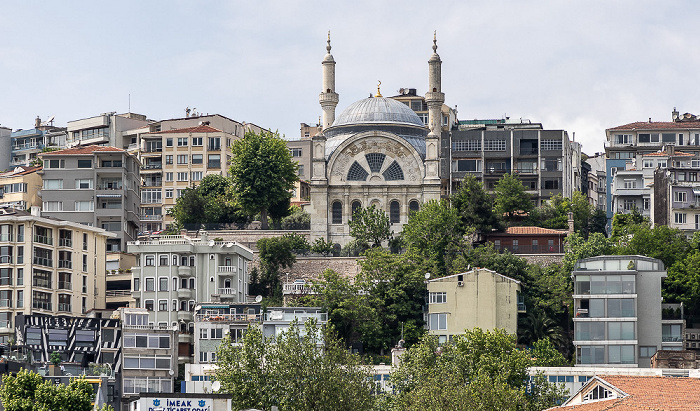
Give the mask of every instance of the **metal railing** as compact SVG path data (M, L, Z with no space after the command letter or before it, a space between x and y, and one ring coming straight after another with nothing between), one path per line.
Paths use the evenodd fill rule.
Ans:
M58 281L58 289L71 290L72 290L72 282L68 281Z
M68 238L59 238L59 246L64 247L72 247L72 240Z
M158 169L162 169L162 163L157 163L159 164L147 164L142 166L141 169L145 170Z
M505 245L495 246L496 251L501 252L508 251L513 254L560 254L564 253L564 248L563 244L556 244L551 247L547 245Z
M145 221L159 221L163 219L163 215L159 215L155 214L157 215L140 215L140 220Z
M72 261L68 260L58 260L58 267L61 268L72 268Z
M37 301L33 301L32 303L32 307L38 309L48 310L51 311L52 309L52 303L50 302Z
M260 322L262 319L262 314L196 314L195 320L201 322Z
M97 185L97 190L122 190L123 188L123 184L119 183L115 184L109 183L107 184L103 184Z
M53 267L53 260L48 258L40 257L36 257L36 255L33 259L34 264L40 265L48 267Z
M34 235L34 241L40 243L48 245L53 245L53 238L48 236Z
M132 291L128 290L108 290L104 293L106 297L114 297L127 296L131 297Z
M65 303L59 303L58 306L58 311L67 312L71 312L71 304Z

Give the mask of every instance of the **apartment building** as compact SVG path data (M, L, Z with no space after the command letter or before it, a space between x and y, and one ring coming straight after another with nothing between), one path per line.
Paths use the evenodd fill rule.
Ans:
M414 111L423 122L424 126L429 126L429 114L428 105L425 99L425 97L417 94L417 89L413 88L401 88L398 95L390 97L405 104ZM441 127L443 131L450 131L457 123L457 112L456 108L452 108L443 103L440 110L441 117Z
M537 207L558 193L569 199L575 190L581 190L581 144L569 140L568 132L561 130L545 130L539 123L532 123L528 120L506 120L478 120L460 121L458 130L443 132L441 140L441 178L443 182L442 195L449 195L454 192L467 174L473 175L483 183L486 190L493 191L497 182L506 173L517 174Z
M94 145L102 145L111 146L127 150L131 144L136 144L138 137L137 130L147 126L150 122L145 115L133 113L116 114L116 112L104 113L97 116L67 122L67 129L66 146L70 147Z
M661 282L667 275L661 260L641 256L600 256L578 260L572 274L574 281L574 344L576 348L576 364L586 366L598 365L622 367L650 367L650 359L657 350L679 350L683 348L683 337L684 320L675 314L678 305L661 304Z
M9 166L29 166L38 159L38 154L45 148L64 148L66 143L67 133L66 128L53 126L53 116L47 121L43 123L38 116L35 120L34 128L25 130L19 129L11 133L11 146L8 152L10 156Z
M596 153L596 154L586 159L585 162L590 168L587 179L588 183L588 198L591 205L597 209L605 211L606 209L606 193L607 189L606 182L606 178L605 157L604 153Z
M11 129L0 125L0 171L8 170L10 166L11 152Z
M182 362L189 362L193 340L195 305L200 302L239 303L247 301L249 280L248 273L248 266L253 257L253 251L235 242L218 241L210 240L204 231L198 239L185 236L163 236L154 240L129 242L127 250L136 255L137 263L132 269L133 284L132 293L136 307L144 308L149 315L149 322L162 327L176 326L181 332L178 336L179 352Z
M624 212L624 200L614 203L612 197L616 195L613 185L617 172L640 167L639 161L640 157L661 152L666 154L666 158L659 158L653 168L664 167L657 162L673 160L667 156L672 154L669 149L672 145L675 151L672 153L682 152L695 159L700 159L700 121L697 117L690 114L679 115L678 111L674 108L671 121L640 121L610 128L606 130L606 136L607 142L605 150L606 158L606 196L608 225L615 213ZM646 163L653 164L652 159L643 159L642 169ZM636 167L631 167L627 164L632 163L633 159L637 159ZM674 165L666 163L665 168ZM700 161L696 166L700 169ZM637 197L635 201L643 201ZM654 178L650 176L649 183ZM619 209L622 204L623 210Z
M136 240L140 224L139 216L140 200L140 164L137 158L129 154L126 150L114 147L92 145L84 146L40 154L44 166L40 173L43 180L43 187L41 191L42 205L42 215L102 228L116 234L116 238L110 238L107 243L107 251L125 251L127 241Z
M250 324L262 324L263 316L260 303L246 303L224 304L203 303L196 306L195 313L194 331L197 338L194 339L194 364L216 363L216 352L222 340L226 335L230 336L232 343L239 343Z
M0 208L0 342L5 343L14 335L13 321L16 314L42 314L52 316L80 316L93 309L105 309L105 248L107 240L116 236L102 229L67 221L33 215L27 212L10 208Z
M139 134L140 156L143 165L141 171L143 182L141 197L141 230L150 232L162 230L172 223L173 219L167 215L167 210L174 206L177 199L185 189L199 184L203 177L212 174L227 175L231 153L230 147L234 140L242 138L247 131L258 133L263 129L253 124L240 123L220 115L208 115L165 120L151 124L148 132Z
M677 228L684 232L690 237L696 231L700 230L700 183L697 178L700 173L700 157L688 156L681 156L685 153L676 152L677 155L670 157L667 167L659 167L653 171L653 186L649 189L651 196L651 221L656 225L666 225L672 228Z
M41 207L41 199L38 195L42 185L42 179L38 172L42 169L40 167L22 166L18 166L10 171L0 174L0 206L6 205L23 210L27 210L33 207Z
M487 330L501 328L512 334L517 333L517 320L519 311L525 313L525 305L520 295L521 287L519 281L502 275L494 271L486 269L475 269L468 272L448 276L427 281L428 299L426 314L426 326L430 334L438 335L441 343L446 342L456 335L463 334L465 330L477 327Z

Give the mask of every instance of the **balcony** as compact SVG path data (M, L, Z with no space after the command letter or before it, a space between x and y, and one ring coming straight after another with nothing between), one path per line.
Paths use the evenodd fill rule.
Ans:
M178 266L178 275L188 277L193 275L194 273L194 267L186 266Z
M69 281L58 281L58 289L68 290L72 290L72 283Z
M145 180L143 183L143 187L158 187L162 186L162 180Z
M181 299L188 299L186 300L192 299L193 294L192 289L186 288L179 288L177 291L178 298Z
M235 266L218 266L218 272L221 273L237 273L237 267Z
M52 302L38 301L34 300L32 304L32 307L36 309L40 309L50 311L52 310Z
M71 306L71 304L65 303L59 303L58 306L58 311L61 312L70 312L72 311Z
M235 291L234 289L230 288L218 288L218 294L222 296L230 296L234 295Z
M547 245L501 245L495 247L496 251L501 253L507 250L508 251L513 254L564 254L564 248L563 244L555 244L551 247Z
M128 290L108 290L104 293L106 297L127 297L131 298L132 294L132 291Z
M519 151L520 155L537 155L538 153L538 148L520 147L520 149Z
M71 248L72 246L72 240L69 238L59 238L59 247L66 247Z
M672 336L667 335L666 336L662 336L662 342L682 342L683 340L681 336L679 335L670 335Z
M142 221L162 221L163 217L163 216L158 214L155 214L151 215L140 215L139 218Z
M33 257L33 263L37 265L41 265L47 267L53 267L53 260L48 258L40 257L35 257L37 256Z
M162 168L162 163L152 163L150 164L142 165L141 170L147 170L145 171L152 170L161 170Z
M71 269L72 267L72 261L68 260L58 260L58 268L66 268Z
M111 191L122 190L123 186L122 182L115 182L113 183L103 183L96 186L97 191L98 190L104 190Z
M296 294L294 295L307 294L316 294L316 291L314 291L310 284L303 281L297 281L290 283L283 283L283 295Z
M193 321L193 313L189 311L178 311L177 315L178 317L178 321L184 321L189 322Z
M49 245L53 245L53 238L48 236L34 235L34 242L37 242L43 244Z
M524 168L516 168L516 173L521 174L537 174L539 169L528 167Z
M261 314L217 314L213 315L203 314L198 314L196 317L196 321L203 322L209 322L232 323L244 323L259 322L263 319Z

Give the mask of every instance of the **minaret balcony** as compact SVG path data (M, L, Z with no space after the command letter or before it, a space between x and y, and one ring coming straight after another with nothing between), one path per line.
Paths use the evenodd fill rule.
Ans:
M445 101L445 94L441 92L427 92L425 96L426 103L435 102L441 102L441 103Z
M339 100L339 96L337 93L331 92L330 93L326 92L322 92L319 96L319 103L321 104L328 103L332 103L337 104Z

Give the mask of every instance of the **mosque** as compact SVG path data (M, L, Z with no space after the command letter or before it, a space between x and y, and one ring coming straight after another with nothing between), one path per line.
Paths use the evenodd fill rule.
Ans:
M441 193L441 182L439 174L439 157L441 126L441 109L445 99L441 87L441 60L437 52L437 40L433 39L433 53L428 62L429 68L428 91L425 96L429 114L427 127L418 115L404 103L381 95L379 88L375 96L352 103L336 118L335 112L339 99L335 84L335 61L332 55L329 35L326 49L327 53L322 62L322 90L318 100L323 110L322 131L312 139L311 206L311 240L322 238L343 245L351 240L348 223L357 208L374 205L388 214L394 233L401 232L411 211L418 210L421 204L430 200L439 200Z

